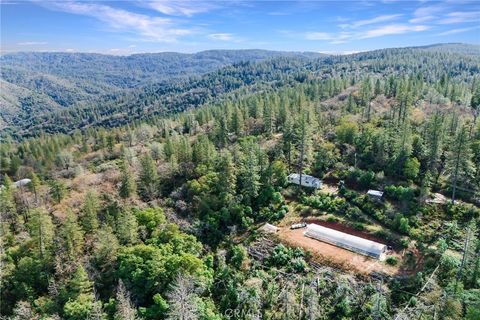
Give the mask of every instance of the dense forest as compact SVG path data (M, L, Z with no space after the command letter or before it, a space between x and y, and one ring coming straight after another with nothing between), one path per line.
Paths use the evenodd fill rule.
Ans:
M191 54L174 53L140 54L125 56L112 56L99 54L77 53L42 53L36 52L7 54L0 56L2 67L0 71L1 84L5 89L0 92L1 120L0 129L6 126L24 127L32 117L84 105L98 105L100 99L106 102L132 91L141 93L153 84L160 87L168 86L186 79L204 74L235 63L259 61L275 57L318 57L323 55L315 53L282 52L262 50L212 50Z
M130 87L109 97L99 96L88 103L18 118L3 130L0 148L2 186L0 190L2 275L0 307L2 315L13 319L419 319L480 319L480 74L480 59L475 46L448 45L373 51L343 56L284 55L232 63L209 71L199 71L171 82L152 82L149 70L132 80L103 79L105 84ZM341 257L329 259L285 237L292 223L314 221L342 228L388 244L392 252L384 262L358 257L355 264L338 262ZM288 183L289 173L308 174L323 180L323 187L317 190ZM385 198L379 202L366 194L369 189L382 190ZM263 232L266 222L286 230L275 234ZM77 66L94 69L85 56L78 56ZM67 65L49 72L71 78ZM40 60L31 68L43 72L50 62ZM26 78L10 68L2 77ZM140 78L150 83L135 88ZM24 186L21 179L31 179Z

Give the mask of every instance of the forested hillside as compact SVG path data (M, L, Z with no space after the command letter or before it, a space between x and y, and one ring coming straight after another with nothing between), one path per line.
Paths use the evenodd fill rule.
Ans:
M201 75L228 65L245 61L253 62L279 56L292 57L317 57L322 55L315 53L296 53L259 50L212 50L192 54L170 53L138 54L127 56L114 56L98 54L80 53L21 53L0 55L2 87L0 94L1 117L4 123L0 123L0 129L8 125L23 126L31 117L47 114L54 110L61 110L86 104L98 105L99 99L109 101L135 88L143 91L142 87L152 84L162 87L165 83L172 84L182 79Z
M109 99L104 97L84 105L20 120L6 131L0 147L2 245L1 315L15 319L209 319L477 319L480 314L480 58L462 51L409 48L379 50L346 56L306 57L275 57L255 62L242 62L169 83L153 83ZM373 259L330 245L331 253L313 250L290 227L304 222L328 225L389 246L386 261ZM314 189L287 182L290 173L309 174L323 181L322 188ZM374 199L366 193L371 189L383 192L382 199ZM14 183L26 178L31 180L27 184ZM266 223L281 229L274 233Z
M321 79L330 76L348 76L361 77L364 72L371 74L409 74L421 73L428 83L445 75L445 80L458 79L462 81L471 79L472 75L479 72L478 58L464 54L479 51L476 46L445 45L427 49L423 47L402 49L389 49L344 56L327 56L318 58L313 52L299 54L264 51L208 51L191 56L178 54L144 55L114 58L128 60L122 64L120 60L108 66L113 71L97 73L107 67L100 67L94 58L93 62L81 60L66 69L62 69L61 58L67 59L60 54L48 68L49 54L38 62L33 58L26 61L16 56L6 61L21 70L17 63L32 67L27 68L29 74L48 71L51 77L61 77L69 83L65 88L57 86L58 82L43 84L26 76L16 76L15 81L9 71L4 71L4 77L16 85L30 78L25 90L36 90L35 95L30 94L21 99L16 97L15 90L1 90L5 96L1 100L17 102L17 108L7 101L1 115L6 123L2 131L19 137L36 135L42 132L53 133L57 132L70 133L74 130L100 126L105 127L116 127L138 119L187 110L218 99L225 94L238 90L247 91L269 90L317 78ZM461 99L462 89L452 80L454 99ZM199 75L220 65L219 60L232 65ZM59 107L59 99L83 103L68 103L68 108ZM166 76L170 77L168 82L161 81ZM44 102L54 100L53 106ZM22 111L18 112L18 102L20 102ZM147 68L148 61L156 61ZM86 85L74 81L87 81ZM80 71L82 64L87 67Z

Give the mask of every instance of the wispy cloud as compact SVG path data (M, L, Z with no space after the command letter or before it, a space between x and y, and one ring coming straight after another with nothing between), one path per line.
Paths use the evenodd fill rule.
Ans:
M359 37L359 39L364 39L368 38L379 37L389 35L401 34L409 32L416 32L428 30L431 27L423 25L415 25L395 24L390 25L386 25L375 29L368 30Z
M234 38L232 34L228 33L215 33L213 34L209 34L208 37L209 38L213 40L222 41L230 41L234 40Z
M447 14L445 18L439 21L440 24L453 24L469 22L475 22L480 23L480 11L472 11L470 12L452 12Z
M343 43L350 39L354 36L354 34L349 32L332 33L320 32L308 32L306 33L305 34L305 39L307 40L322 41L329 41L332 43L336 44Z
M147 40L162 42L170 42L175 41L178 37L187 35L192 33L191 29L178 27L178 24L173 20L169 18L159 17L154 17L142 14L135 13L125 10L111 7L103 4L72 2L46 2L45 6L53 9L75 14L83 15L92 17L107 24L111 29L126 32L133 32L137 33Z
M448 30L448 31L443 32L436 34L439 36L443 36L455 34L471 31L480 28L479 26L476 26L474 27L460 28Z
M392 35L403 34L409 32L417 32L424 31L430 29L430 27L425 25L394 24L390 24L377 27L372 29L368 29L360 31L352 32L326 33L328 32L310 32L304 33L304 37L306 40L319 41L327 41L332 44L339 44L347 42L353 40L365 39L370 38L380 37L388 35Z
M146 4L151 8L157 11L166 15L181 16L185 16L190 17L196 14L210 11L210 10L215 8L214 4L210 2L201 1L175 0L177 1L163 0L156 0L154 1L147 1Z
M49 43L42 41L27 41L25 42L21 42L17 43L17 45L22 46L39 46L46 45Z
M397 19L403 15L401 14L392 14L390 15L381 15L370 19L360 20L350 24L343 24L339 25L339 27L344 28L358 28L364 26L390 21Z
M446 7L442 4L437 4L439 5L434 5L421 7L416 9L413 13L413 18L408 21L413 24L419 23L422 23L433 20L437 17L435 16L446 9Z

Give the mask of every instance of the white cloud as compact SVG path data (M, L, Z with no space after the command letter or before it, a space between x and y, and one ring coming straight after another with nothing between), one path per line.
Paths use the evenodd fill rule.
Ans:
M439 21L440 24L452 24L468 22L475 22L480 23L480 11L473 11L471 12L452 12L447 14L445 18Z
M390 24L370 29L354 32L326 33L328 32L310 32L304 33L304 37L306 40L319 41L328 41L332 44L339 44L354 40L364 39L384 36L388 35L392 35L401 34L409 32L417 32L424 31L430 29L430 26L420 25L396 24Z
M345 42L354 36L354 34L349 32L332 33L320 32L307 32L304 36L306 40L323 41L331 41L331 43L336 44L343 43Z
M47 43L48 42L40 41L28 41L24 42L20 42L16 44L18 45L23 46L37 46L46 45Z
M209 34L208 37L213 40L222 41L231 41L234 39L232 34L228 33L216 33L214 34Z
M342 28L356 28L368 25L377 24L377 23L389 21L394 20L402 16L402 14L393 14L389 15L381 15L370 19L360 20L350 24L344 24L338 25Z
M213 4L202 1L174 0L176 1L163 0L147 1L146 3L149 7L157 11L166 15L181 16L185 16L190 17L196 14L206 12L216 7Z
M437 14L445 10L447 8L442 4L440 5L436 5L421 7L417 9L413 12L413 18L408 21L413 24L419 23L423 23L429 21L430 21L436 18L435 14Z
M307 32L305 35L305 39L310 40L332 40L334 37L334 35L329 33L321 32Z
M101 4L73 2L46 2L46 6L53 9L71 13L93 17L105 23L114 30L118 30L137 33L147 40L162 42L170 42L175 41L178 37L187 35L192 33L192 30L178 27L176 22L170 18L156 17L152 17L147 15L135 13L121 9L115 8Z
M402 34L408 32L416 32L428 30L430 27L423 25L410 25L394 24L392 25L387 25L377 28L369 30L360 35L359 39L364 39L368 38L379 37L387 35Z
M449 35L466 32L471 31L477 29L479 29L480 27L476 26L478 27L461 28L453 29L443 32L436 34L439 36L444 36Z

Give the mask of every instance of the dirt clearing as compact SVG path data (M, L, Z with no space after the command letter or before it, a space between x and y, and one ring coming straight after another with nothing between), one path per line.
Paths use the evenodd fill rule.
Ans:
M391 275L398 273L398 267L386 265L384 262L355 253L311 238L305 237L304 234L305 228L293 230L287 228L283 228L277 233L280 240L289 246L300 247L312 253L314 259L321 263L325 263L340 267L344 269L351 270L368 275L373 272Z

